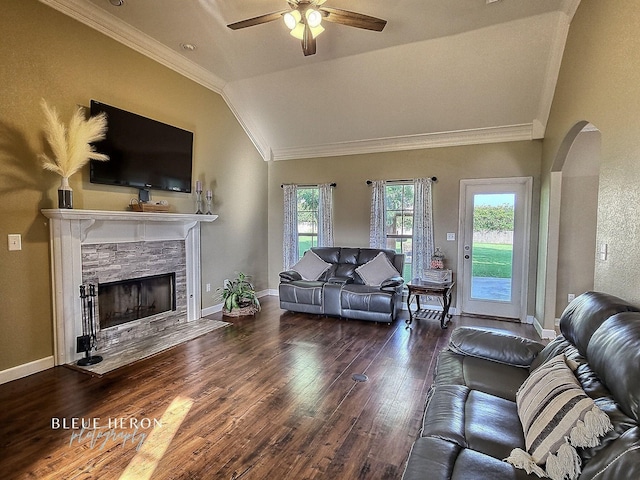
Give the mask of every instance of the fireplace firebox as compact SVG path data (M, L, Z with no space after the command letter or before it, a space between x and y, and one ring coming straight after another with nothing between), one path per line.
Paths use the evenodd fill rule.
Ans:
M175 279L175 273L162 274L98 284L98 313L100 328L105 329L172 310L176 310Z

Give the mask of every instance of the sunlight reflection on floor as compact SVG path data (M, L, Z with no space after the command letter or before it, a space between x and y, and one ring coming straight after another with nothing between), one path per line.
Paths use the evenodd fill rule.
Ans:
M167 449L180 426L193 405L193 400L189 398L179 396L174 399L161 418L160 424L153 429L144 443L120 477L120 480L143 480L150 479L157 466Z

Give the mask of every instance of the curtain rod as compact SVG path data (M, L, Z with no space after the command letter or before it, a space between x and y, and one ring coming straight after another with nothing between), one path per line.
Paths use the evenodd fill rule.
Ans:
M410 182L414 180L412 179L398 179L394 180L387 180L387 182ZM430 177L433 182L437 182L438 178L434 176L432 177ZM368 180L366 181L367 185L370 185L374 182L370 180Z
M320 185L318 184L300 185L301 184L295 186L299 187L303 187L301 188L310 187L317 187ZM334 183L336 182L328 184L332 187L336 187L338 183ZM285 184L281 184L281 188L283 188Z

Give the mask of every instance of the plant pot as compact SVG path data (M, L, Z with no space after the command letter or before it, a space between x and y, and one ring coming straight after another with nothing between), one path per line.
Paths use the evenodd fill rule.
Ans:
M242 307L232 309L234 310L229 311L223 308L223 316L234 317L246 316L255 315L259 310L257 306L253 305Z
M58 190L58 208L63 209L73 209L73 191L69 185L69 181L68 177L62 177L61 182L60 188Z

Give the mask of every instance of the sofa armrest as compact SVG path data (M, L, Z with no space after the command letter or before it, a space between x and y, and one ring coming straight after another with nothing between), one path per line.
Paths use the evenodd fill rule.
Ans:
M344 285L354 283L354 279L351 277L333 277L329 278L328 283L331 284Z
M394 290L398 287L404 284L404 279L400 276L394 276L384 280L381 284L381 289L385 289Z
M461 327L453 331L448 349L458 354L480 358L504 364L528 368L536 357L545 346L541 343L522 337L512 335L496 330L467 327Z
M300 280L302 280L301 274L296 271L290 270L289 271L285 271L280 273L279 275L281 282L285 282L286 283L293 281Z

